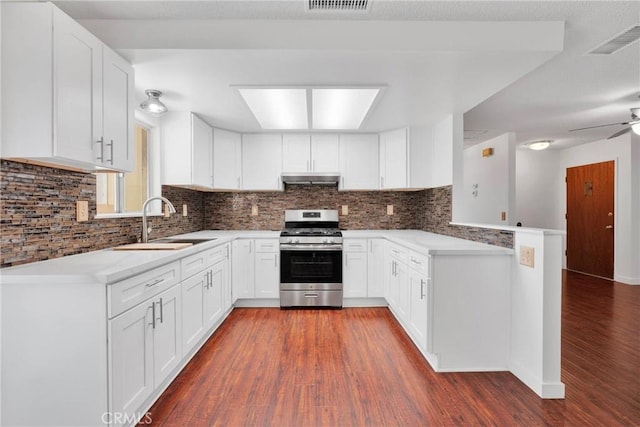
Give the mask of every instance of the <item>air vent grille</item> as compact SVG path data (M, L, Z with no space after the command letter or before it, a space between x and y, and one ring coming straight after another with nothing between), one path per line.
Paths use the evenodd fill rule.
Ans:
M640 39L640 25L636 25L619 35L609 40L587 53L591 55L609 55L614 53L634 42Z
M371 0L308 0L308 7L310 11L358 11L363 12L368 10Z

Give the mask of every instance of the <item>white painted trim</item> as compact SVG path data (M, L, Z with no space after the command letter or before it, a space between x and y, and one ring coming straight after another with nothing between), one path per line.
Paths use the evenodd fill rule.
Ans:
M529 372L521 366L512 364L509 368L512 373L521 381L542 398L547 399L564 399L565 395L565 386L562 382L556 383L546 383Z
M566 230L560 230L546 229L523 227L500 225L479 223L457 222L450 222L449 225L472 227L490 229L501 230L526 233L546 235L566 235Z
M614 281L622 283L628 285L640 285L640 277L629 277L617 274L614 274Z

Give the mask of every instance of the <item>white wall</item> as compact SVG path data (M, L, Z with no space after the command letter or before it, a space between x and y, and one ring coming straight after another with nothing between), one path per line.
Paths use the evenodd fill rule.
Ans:
M465 149L463 153L463 181L462 194L458 200L462 200L462 209L456 221L503 225L515 225L516 210L515 199L515 133L507 133L500 136ZM493 148L493 155L486 157L482 157L482 151L487 148ZM505 220L500 219L502 211L506 213Z
M511 303L511 319L509 368L512 373L543 398L563 398L566 390L561 380L561 333L562 257L563 237L562 232L522 229L515 232L514 243L515 255L513 259L510 293ZM523 245L534 249L534 266L530 267L519 264L519 253Z
M614 269L614 280L630 284L640 284L640 273L638 241L640 216L640 206L637 199L638 185L636 176L640 167L637 152L640 138L631 132L614 139L600 141L563 150L560 154L560 167L563 173L569 167L614 160L616 165L615 172L615 208L614 219L615 241L614 254L615 258ZM563 208L556 212L556 222L561 223L564 218L566 203L566 187L563 179L558 192L558 204Z
M564 182L564 171L560 171L560 153L556 150L549 150L537 151L527 149L523 150L516 150L516 213L515 217L516 223L521 222L524 227L551 229L565 229L564 215L559 223L557 213L564 209L564 203L560 204L558 191Z
M629 284L640 284L640 176L640 137L632 132L611 140L604 140L578 146L559 151L553 149L543 153L517 152L517 191L516 196L518 217L526 226L566 230L565 214L566 210L566 185L564 180L567 168L583 165L608 161L615 161L615 202L614 225L615 229L614 266L614 280Z

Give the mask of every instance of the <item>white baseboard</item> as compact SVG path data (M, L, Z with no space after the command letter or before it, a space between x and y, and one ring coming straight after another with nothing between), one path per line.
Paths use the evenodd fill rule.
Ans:
M614 274L614 280L621 283L631 285L640 285L640 277L629 277L616 274Z
M544 399L564 399L565 395L565 385L561 381L555 382L544 382L539 378L518 364L510 363L510 370L515 376L532 390L539 396Z

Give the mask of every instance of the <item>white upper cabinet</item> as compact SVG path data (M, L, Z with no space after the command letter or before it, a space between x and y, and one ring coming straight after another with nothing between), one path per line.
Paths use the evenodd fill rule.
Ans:
M378 154L379 150L378 143L378 134L340 134L340 164L341 180L339 188L342 190L375 190L379 189Z
M229 189L233 190L241 188L241 150L242 138L240 133L214 128L213 133L213 187L217 189Z
M161 118L161 147L162 183L168 185L178 185L206 189L212 188L213 184L212 162L213 158L213 128L193 113L185 112L168 112Z
M213 172L212 168L213 156L213 128L197 116L191 113L191 123L192 159L192 182L194 186L207 187L213 187Z
M134 90L134 75L132 66L107 46L103 46L103 144L100 148L104 149L102 156L102 163L107 167L111 166L119 170L133 170L134 128L133 118L135 106L133 94Z
M282 134L242 134L242 189L248 190L269 191L282 191L281 175L282 169Z
M311 136L308 134L283 134L282 140L283 154L283 172L307 172L311 170Z
M311 137L311 170L315 172L324 172L337 173L340 169L340 161L339 134L313 134Z
M131 167L133 126L133 68L88 31L50 3L4 3L2 7L2 152L2 158L23 158L52 165L89 170L111 169L128 171Z
M335 134L283 134L283 172L328 172L337 173L339 170L339 136Z
M408 187L408 169L407 128L399 129L380 133L380 157L379 161L380 169L380 189L402 189Z

